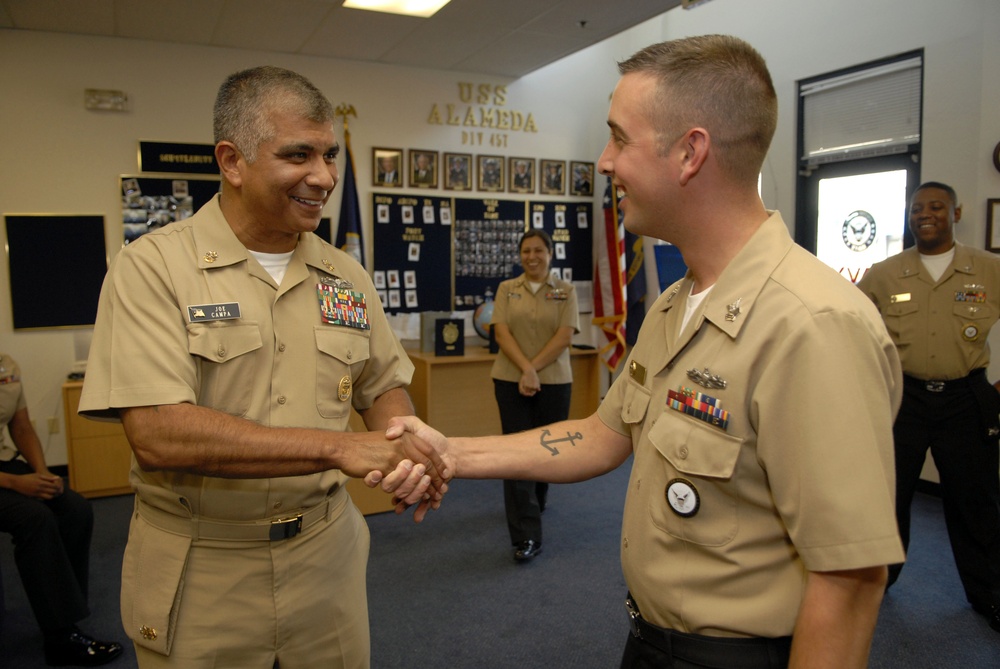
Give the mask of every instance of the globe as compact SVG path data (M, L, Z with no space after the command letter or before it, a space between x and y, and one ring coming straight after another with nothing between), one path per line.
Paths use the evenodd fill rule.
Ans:
M476 331L479 336L488 340L489 338L490 320L491 322L494 306L494 302L491 300L485 302L477 307L474 313L473 324Z

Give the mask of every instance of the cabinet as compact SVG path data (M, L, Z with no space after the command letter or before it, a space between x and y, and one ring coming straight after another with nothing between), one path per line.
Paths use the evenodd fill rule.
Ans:
M481 436L498 435L502 433L490 372L496 356L484 348L467 348L463 356L441 356L415 351L407 351L415 369L409 390L417 416L447 436ZM600 392L600 360L596 350L571 349L571 365L573 373L573 383L569 418L586 418L597 410Z
M64 383L62 388L66 435L66 442L70 487L85 497L98 497L131 493L128 478L131 461L131 450L120 423L90 420L79 416L77 412L83 384L80 380Z

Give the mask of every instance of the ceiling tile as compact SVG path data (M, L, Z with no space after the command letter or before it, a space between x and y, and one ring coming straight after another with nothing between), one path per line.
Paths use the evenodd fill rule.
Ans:
M114 0L6 0L5 4L16 27L24 29L99 35L114 35Z
M225 0L174 0L167 2L160 0L131 0L116 4L115 19L117 29L116 34L132 38L182 43L211 44L214 31L225 6Z

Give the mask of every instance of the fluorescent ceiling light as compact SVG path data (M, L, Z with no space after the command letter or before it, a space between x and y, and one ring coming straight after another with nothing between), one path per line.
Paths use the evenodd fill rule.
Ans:
M344 0L343 7L359 9L421 17L428 18L451 0Z

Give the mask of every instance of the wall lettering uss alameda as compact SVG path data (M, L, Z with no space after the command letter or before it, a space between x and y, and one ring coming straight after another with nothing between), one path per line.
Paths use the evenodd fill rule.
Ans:
M507 102L507 94L506 87L501 85L481 84L476 85L468 82L458 82L458 103L433 103L427 122L432 125L445 125L463 128L461 137L462 145L504 147L508 146L508 133L513 132L538 133L538 129L532 113L504 108Z

